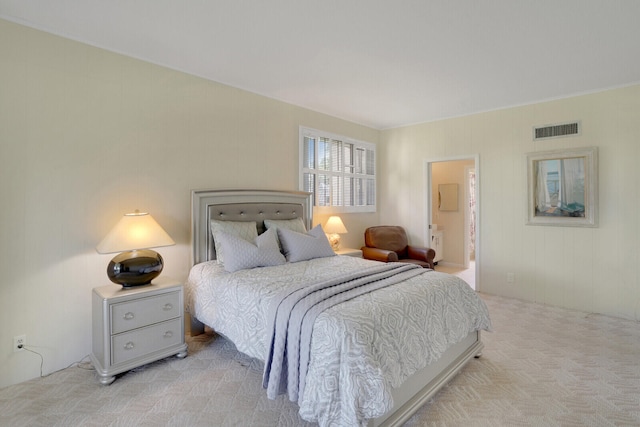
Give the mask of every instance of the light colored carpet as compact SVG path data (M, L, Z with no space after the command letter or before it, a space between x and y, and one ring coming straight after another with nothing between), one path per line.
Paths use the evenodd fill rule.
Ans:
M482 358L470 362L460 374L405 425L412 426L640 426L640 324L636 322L550 307L495 296L481 295L489 307L495 331L481 335L486 346ZM0 390L0 426L308 426L298 417L296 405L284 399L268 400L260 386L262 369L261 364L237 352L232 344L212 334L188 339L189 355L186 359L169 358L126 373L109 386L100 386L93 371L74 367L37 379Z

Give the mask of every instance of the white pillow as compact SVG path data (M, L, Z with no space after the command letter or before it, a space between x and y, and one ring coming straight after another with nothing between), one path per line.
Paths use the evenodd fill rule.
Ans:
M269 220L271 219L264 220L265 227L266 229L275 228L287 229L301 233L306 233L306 229L303 219L298 217L293 219L285 220Z
M318 225L307 233L300 233L290 230L277 228L277 232L287 261L292 262L297 262L317 258L327 257L336 255L331 246L321 226L322 225Z
M256 222L228 221L211 220L211 231L213 236L216 253L216 258L219 263L224 263L224 249L220 246L219 232L225 232L243 239L249 242L254 242L257 237L257 226Z
M225 270L232 272L244 269L277 265L284 264L286 261L284 256L280 253L276 237L276 230L268 230L256 238L254 244L243 239L228 233L221 231L218 236L225 255L224 264Z

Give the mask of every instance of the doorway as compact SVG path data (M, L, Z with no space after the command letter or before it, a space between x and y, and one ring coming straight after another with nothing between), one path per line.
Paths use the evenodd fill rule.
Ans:
M479 275L480 245L479 236L479 155L468 155L424 160L425 190L425 241L433 248L437 244L440 253L436 255L437 263L436 270L456 275L462 278L475 290L480 290ZM457 190L457 203L455 207L441 205L443 198L442 192L453 188Z

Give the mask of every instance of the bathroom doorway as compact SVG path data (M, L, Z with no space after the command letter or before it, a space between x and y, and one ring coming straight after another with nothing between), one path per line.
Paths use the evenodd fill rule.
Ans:
M432 247L438 247L436 257L437 261L436 270L456 275L462 278L474 289L479 290L479 262L480 256L478 232L479 194L478 155L425 160L425 217L425 240ZM456 200L458 205L453 208L442 205L442 192L452 188L457 190Z

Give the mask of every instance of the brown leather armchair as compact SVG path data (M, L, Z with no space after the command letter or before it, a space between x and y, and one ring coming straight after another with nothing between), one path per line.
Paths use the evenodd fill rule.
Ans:
M376 226L365 229L365 246L362 247L363 258L385 262L406 262L421 265L422 267L434 269L435 250L430 248L414 246L409 245L405 230L399 226Z

